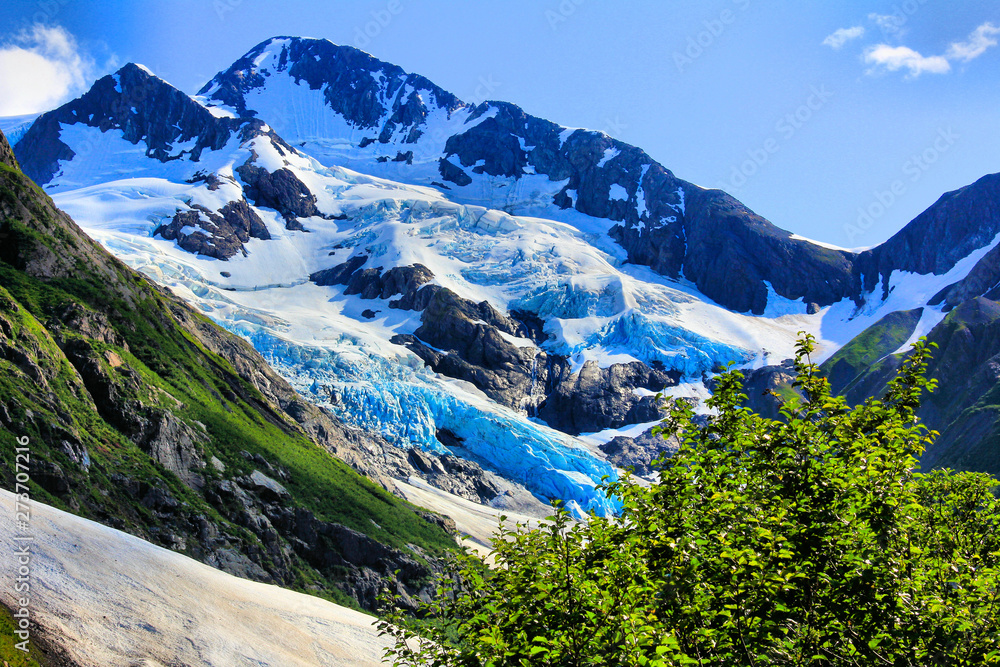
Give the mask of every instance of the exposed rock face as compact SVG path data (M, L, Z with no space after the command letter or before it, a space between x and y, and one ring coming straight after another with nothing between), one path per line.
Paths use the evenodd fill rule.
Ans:
M996 246L985 254L965 277L941 290L927 304L933 306L944 304L943 309L946 313L961 303L977 296L985 296L992 300L1000 300L1000 246Z
M573 374L567 359L559 355L550 355L536 346L546 340L538 319L527 313L501 314L486 301L476 304L460 297L450 290L429 285L415 292L410 302L418 302L425 298L420 326L413 335L397 335L392 341L407 346L437 372L471 382L497 402L541 418L553 427L572 434L594 431L658 419L659 411L652 394L678 382L678 375L652 369L639 362L615 365L600 370L595 363L586 363L580 372ZM524 339L524 344L513 343L510 337Z
M217 213L197 204L192 205L190 209L177 211L170 223L157 228L154 233L167 240L176 240L180 247L194 254L199 254L226 260L239 253L248 255L244 245L251 238L269 240L271 236L262 220L244 199L228 203ZM185 228L192 228L195 230L184 232Z
M653 369L640 362L615 364L601 370L596 362L588 361L575 376L565 367L539 410L538 416L552 426L571 434L597 431L631 424L654 421L663 417L654 394L678 382L678 375Z
M787 360L781 364L765 366L758 369L744 371L744 392L747 396L746 404L751 410L764 417L771 419L780 419L780 407L790 398L797 394L791 385L795 379L794 370L791 360Z
M208 440L207 434L199 433L169 412L160 412L153 415L138 439L140 447L149 454L151 458L175 474L186 484L197 489L203 485L203 478L198 472L206 466L202 454L204 443Z

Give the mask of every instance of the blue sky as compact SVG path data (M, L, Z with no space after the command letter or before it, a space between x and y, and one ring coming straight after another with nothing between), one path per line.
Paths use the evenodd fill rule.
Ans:
M0 10L0 113L9 114L47 108L81 92L93 79L129 61L139 62L189 93L257 43L276 34L320 37L355 46L428 78L466 100L503 99L560 124L597 129L641 147L678 176L707 187L722 187L777 225L801 235L842 246L867 246L882 242L945 192L1000 169L1000 3L983 1L903 0L847 2L736 0L602 2L598 0L384 0L349 2L234 0L177 0L170 2L55 0L6 0Z

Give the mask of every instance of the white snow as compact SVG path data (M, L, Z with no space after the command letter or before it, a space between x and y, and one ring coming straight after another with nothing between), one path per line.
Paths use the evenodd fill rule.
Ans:
M621 151L615 147L610 147L605 149L601 160L596 164L597 168L602 168L612 159L613 159L619 155Z
M628 197L628 193L624 187L617 183L613 183L610 187L609 195L609 199L627 201Z
M46 637L65 649L76 663L87 665L140 665L154 667L183 664L228 667L252 665L282 667L328 665L332 667L379 665L386 640L378 636L373 617L309 596L273 586L240 579L140 539L37 502L31 502L31 581L29 612ZM13 493L0 489L0 546L7 555L0 559L0 571L5 581L14 582L18 560L11 555L16 550ZM15 609L18 595L11 585L0 587L0 600Z

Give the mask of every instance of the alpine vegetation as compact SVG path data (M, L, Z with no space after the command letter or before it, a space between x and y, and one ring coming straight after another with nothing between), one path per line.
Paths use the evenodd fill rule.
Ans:
M1000 518L995 479L982 473L915 472L917 458L936 436L915 416L921 396L936 384L924 377L931 348L918 340L882 399L872 398L853 408L830 392L830 385L810 358L816 342L807 335L798 343L794 387L801 395L782 404L780 420L764 419L745 407L741 372L724 372L709 403L715 412L700 426L686 401L674 401L662 432L680 434L684 441L676 456L660 461L658 482L644 487L627 476L604 487L608 495L621 498L621 515L575 523L560 506L541 529L503 526L497 535L492 570L476 560L458 563L442 580L436 599L422 608L427 620L418 625L396 612L381 627L397 644L386 653L398 665L979 665L1000 663L1000 586Z

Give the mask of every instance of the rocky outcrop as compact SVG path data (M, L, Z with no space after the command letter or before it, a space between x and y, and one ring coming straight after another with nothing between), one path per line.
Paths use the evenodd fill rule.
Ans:
M756 369L744 371L743 390L747 397L745 404L756 413L763 417L771 419L781 419L780 410L784 403L798 395L792 384L795 379L795 374L792 360L787 360L779 364L766 366Z
M505 316L487 302L474 303L434 284L409 291L389 306L421 308L421 326L411 335L396 335L391 341L406 346L438 373L471 382L495 401L542 419L555 428L574 435L658 419L659 413L654 394L678 382L678 374L656 370L640 362L613 365L603 370L591 361L574 374L567 357L547 353L538 346L547 339L541 320L530 313L515 311Z
M167 240L175 240L181 248L192 253L227 260L237 254L248 255L244 245L252 238L267 240L271 238L265 224L245 200L229 202L216 213L203 206L194 204L187 210L179 210L168 224L159 226L154 233Z
M305 228L295 219L322 215L316 206L317 198L302 181L297 178L292 171L285 168L270 172L263 168L255 166L252 159L235 169L244 184L244 193L256 206L272 208L278 211L285 219L287 228L301 230Z
M555 428L574 435L585 432L591 432L633 424L660 420L662 416L656 394L664 389L677 383L679 374L654 369L640 362L618 363L602 369L593 361L587 361L575 375L564 365L557 378L553 378L553 386L538 410L538 417Z

